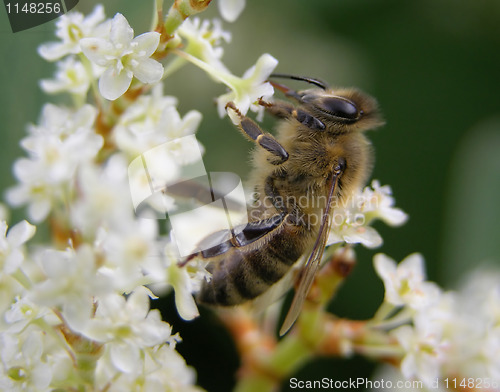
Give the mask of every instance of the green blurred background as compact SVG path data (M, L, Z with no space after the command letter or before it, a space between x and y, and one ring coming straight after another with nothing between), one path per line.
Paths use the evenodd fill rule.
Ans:
M389 228L382 224L375 225L384 238L384 245L377 251L358 248L358 265L330 307L340 317L369 318L382 300L383 288L373 271L371 258L379 250L398 260L413 252L421 252L426 260L429 277L448 289L455 288L469 270L485 263L498 263L500 259L500 209L498 205L500 190L500 6L499 0L474 0L458 2L454 0L317 0L301 1L279 0L248 0L246 9L236 23L224 26L233 33L233 41L226 46L225 63L239 76L265 51L279 59L278 72L317 77L334 85L359 87L378 98L387 125L369 135L376 150L376 166L372 177L392 186L398 206L409 214L410 220L402 228ZM35 51L40 43L53 40L53 22L13 35L3 8L0 17L0 112L2 138L0 160L0 188L4 190L14 183L11 170L12 162L23 154L17 143L25 133L26 123L37 121L41 105L48 100L38 87L38 81L53 75L54 65L44 62ZM223 87L214 83L198 70L184 69L166 81L165 92L179 97L181 114L195 108L205 115L198 136L207 151L204 161L209 171L234 171L245 180L249 169L249 143L240 136L227 119L218 119L213 99L225 91ZM198 371L200 384L211 391L230 391L238 359L229 338L209 311L203 310L201 319L191 323L182 323L172 311L172 298L168 297L160 304L167 318L185 339L178 349ZM374 364L359 358L344 360L322 358L308 365L296 375L301 379L317 380L326 377L343 380L369 376ZM105 10L109 17L120 11L126 16L137 35L149 27L153 1L105 0ZM76 9L88 14L97 2L81 0ZM214 3L203 17L218 16ZM25 218L23 211L13 212L12 222ZM273 119L265 119L264 127L272 129Z

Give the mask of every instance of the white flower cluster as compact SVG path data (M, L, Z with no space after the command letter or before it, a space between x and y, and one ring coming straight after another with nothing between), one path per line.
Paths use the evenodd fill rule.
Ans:
M31 160L24 158L16 162L16 167L33 167L32 177L19 177L21 183L9 192L10 201L20 194L29 205L32 218L40 221L50 213L54 235L69 236L66 248L61 250L57 243L42 245L27 254L23 246L35 233L35 227L24 221L7 230L6 222L2 222L3 237L0 241L0 295L1 299L0 344L1 349L0 389L12 391L48 391L59 386L76 389L84 385L115 391L130 390L194 390L195 375L175 350L175 344L179 339L172 335L170 326L162 321L158 311L149 309L150 298L155 296L143 286L148 284L182 286L175 297L178 303L193 307L192 293L203 279L202 272L177 267L177 260L159 249L157 221L134 217L127 180L127 161L122 153L116 153L100 166L90 160L95 155L93 138L79 138L78 148L63 154L66 143L71 147L73 134L62 137L57 128L44 124L56 134L45 135L46 128L33 140L39 154ZM80 374L85 368L79 357L86 357L92 368L90 374ZM196 309L190 309L189 317L197 316ZM93 133L100 147L102 139ZM53 160L43 159L52 153ZM179 270L174 278L172 270ZM122 293L129 293L126 300Z
M268 99L273 95L274 91L272 86L267 80L279 62L269 54L264 54L260 56L255 65L251 67L240 77L233 75L224 65L221 60L223 49L219 46L221 42L230 40L231 36L228 32L223 31L219 22L215 20L211 27L208 21L201 22L198 18L191 21L186 21L179 30L179 36L186 41L184 51L176 51L180 58L173 61L167 67L165 73L168 74L176 70L180 63L179 60L187 60L207 72L213 79L226 85L230 91L217 98L218 111L221 118L228 113L235 125L240 121L233 111L226 112L226 106L227 102L233 102L242 114L246 114L249 109L258 113L260 118L263 114L264 108L258 104L259 98Z
M45 219L54 207L60 206L71 197L72 183L77 172L79 166L91 163L96 157L103 144L103 138L95 132L93 128L97 113L96 109L89 104L75 109L47 104L43 107L39 125L32 125L28 127L29 136L21 140L21 144L30 157L17 160L14 165L14 174L19 182L17 186L9 190L7 194L7 201L14 206L29 204L28 216L33 222L39 222Z
M461 292L444 291L434 283L426 280L423 256L419 254L411 254L398 264L384 254L377 254L374 259L375 268L385 285L385 302L375 317L374 324L377 328L388 328L402 349L401 372L405 379L421 380L428 390L447 389L445 382L448 377L449 387L472 391L477 387L500 391L500 276L496 273L479 272L471 277Z
M222 29L222 22L188 18L166 37L155 31L136 36L123 14L106 20L103 7L98 5L88 17L76 12L62 16L56 24L58 41L40 46L39 53L47 61L57 61L55 78L40 81L42 89L49 94L66 93L72 97L72 106L45 104L38 123L28 126L28 135L20 142L27 155L14 163L14 174L18 182L5 196L11 206L27 206L29 220L50 230L51 242L26 245L35 235L36 228L25 220L8 229L4 209L0 211L0 390L19 391L86 390L117 391L196 391L195 374L175 349L180 338L162 318L158 310L150 310L150 301L160 292L173 287L177 312L187 320L199 314L193 295L208 275L201 260L180 268L173 233L160 234L159 222L148 215L148 211L135 213L131 185L139 185L141 192L154 194L150 183L131 184L128 176L131 162L160 145L170 149L147 169L173 181L181 179L183 168L203 167L199 157L204 148L193 138L203 116L193 109L183 116L177 111L178 98L164 94L161 82L189 61L208 73L210 77L230 88L217 99L218 113L224 117L227 102L233 102L241 113L264 111L258 99L270 99L274 88L266 81L278 63L270 54L264 54L240 78L232 74L222 61L222 42L229 42L232 36ZM375 328L386 329L401 350L403 376L423 380L429 387L436 377L456 375L500 379L500 287L496 284L474 284L464 293L449 293L426 281L422 257L411 255L398 265L384 254L375 256L375 268L385 284L385 302L371 323ZM376 218L396 227L407 220L407 214L395 207L390 188L375 181L341 205L334 208L332 227L328 243L360 243L370 248L380 246L383 240L371 224ZM234 21L245 5L245 0L218 0L224 19ZM155 203L176 203L163 194ZM240 119L230 110L231 118L236 124Z
M379 219L391 226L398 226L403 224L407 221L408 217L401 209L394 207L395 202L393 197L391 188L387 185L383 186L375 179L371 185L364 188L362 192L355 193L346 199L333 209L332 222L332 227L328 241L328 245L344 242L350 244L360 243L369 248L375 248L382 245L382 238L376 230L369 225L375 220Z
M181 166L190 164L199 158L183 140L183 136L193 135L201 122L201 114L193 110L182 117L177 110L177 98L163 95L164 67L159 61L167 52L155 57L160 41L160 33L149 31L137 37L122 14L106 19L103 6L97 6L88 17L74 11L59 18L56 24L58 41L40 45L39 54L46 60L56 62L55 78L40 81L42 89L49 94L66 93L72 97L72 106L45 104L38 123L28 126L28 135L20 142L27 155L14 163L14 175L19 183L7 191L7 202L12 206L27 206L29 220L50 230L51 242L25 245L35 234L35 227L24 220L8 229L2 208L0 227L0 390L19 391L84 390L129 391L195 391L195 373L174 348L181 339L161 317L158 310L150 310L150 301L156 297L151 290L174 288L177 308L181 316L189 320L199 314L192 296L207 275L203 265L194 263L184 268L179 267L174 244L168 236L160 236L159 221L134 214L127 169L132 159L160 144L173 141L165 169L175 176ZM188 19L172 40L197 53L197 61L230 75L221 61L222 51L218 44L231 38L219 23ZM241 101L243 111L265 92L272 93L265 81L272 69L257 65L258 70L241 82L236 78L234 99ZM219 1L223 17L234 20L244 7L244 1ZM116 103L131 87L137 93Z

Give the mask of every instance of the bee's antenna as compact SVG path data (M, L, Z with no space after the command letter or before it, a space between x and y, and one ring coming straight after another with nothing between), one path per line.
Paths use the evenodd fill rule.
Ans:
M272 73L270 77L277 78L285 78L295 80L304 81L311 84L315 85L323 89L324 90L328 89L328 84L318 79L287 74Z

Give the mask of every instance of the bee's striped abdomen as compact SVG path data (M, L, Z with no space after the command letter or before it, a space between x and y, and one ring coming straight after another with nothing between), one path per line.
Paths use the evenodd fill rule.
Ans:
M223 306L237 305L257 297L267 290L272 285L280 280L305 251L307 245L302 241L289 241L297 236L297 231L303 231L303 227L282 223L281 227L270 234L271 238L266 241L264 245L257 247L250 245L239 247L233 247L223 254L216 257L208 267L212 275L212 280L203 284L198 296L198 300L204 303Z

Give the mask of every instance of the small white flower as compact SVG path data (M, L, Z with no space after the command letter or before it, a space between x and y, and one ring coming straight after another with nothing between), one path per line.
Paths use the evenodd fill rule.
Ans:
M7 225L5 221L0 221L0 271L6 274L10 274L16 271L21 265L24 259L24 255L22 249L23 244L33 237L37 228L26 221L19 222L15 225L7 232Z
M341 242L345 242L351 244L359 243L368 248L375 248L380 246L383 241L381 236L374 228L365 225L363 220L363 224L356 223L356 220L349 219L354 215L347 214L344 218L343 222L339 225L333 224L328 241L328 245ZM340 212L334 212L337 218L342 216Z
M210 274L206 269L206 263L198 258L194 259L184 266L179 266L180 256L176 244L173 231L171 231L169 240L165 243L161 253L147 263L143 265L145 273L150 277L153 283L150 287L157 295L162 295L171 288L174 290L176 307L179 314L183 319L188 320L194 319L199 313L193 294L199 291L204 281L210 278ZM192 226L195 230L199 228L195 225Z
M76 111L48 104L43 109L39 126L33 126L29 128L30 135L21 141L21 145L28 152L30 159L22 158L17 160L14 165L14 174L20 183L7 191L6 198L9 203L14 206L29 204L29 216L33 221L38 222L43 221L56 203L66 202L68 182L72 180L79 166L92 160L103 145L103 137L94 133L92 127L96 114L96 109L88 104Z
M374 180L371 186L367 186L360 192L356 192L341 201L343 202L333 207L332 222L332 229L328 240L328 244L343 242L350 243L360 243L369 248L374 248L380 246L383 242L382 238L379 234L373 227L369 226L375 219L380 219L392 226L397 226L403 224L407 219L407 215L399 209L394 207L394 200L391 194L390 187L386 186L381 187L378 181Z
M43 106L38 125L28 125L28 131L31 136L37 136L52 135L57 136L64 140L71 134L93 132L92 127L96 118L97 114L96 108L89 104L84 105L80 108L75 110L69 108L48 103Z
M482 342L481 353L480 357L484 362L484 370L482 373L483 377L485 376L495 380L500 380L500 326L497 326L487 330L484 337Z
M171 329L170 325L162 321L158 309L150 310L149 303L151 293L144 287L139 287L126 299L120 294L110 294L99 301L95 317L91 319L82 333L93 340L104 343L112 365L118 370L128 373L136 373L141 372L141 367L136 365L141 361L141 353L145 348L160 345L170 341L175 341L175 337L171 336Z
M162 345L151 353L146 359L146 367L150 372L146 382L146 390L158 388L154 390L167 390L193 392L201 392L202 389L194 385L196 378L196 374L193 368L188 367L184 359L180 356L178 352L172 349L171 345Z
M90 77L82 63L77 60L73 57L67 57L67 58L57 63L57 69L54 79L44 79L40 81L41 88L47 93L52 94L62 92L67 92L81 96L85 96L89 88L91 81Z
M226 21L230 22L234 22L239 16L243 10L245 6L246 0L218 0L218 5L219 11L222 16Z
M497 269L480 269L469 274L461 289L458 293L453 293L455 299L454 318L449 324L449 334L453 343L454 352L450 354L449 373L462 374L472 377L490 378L499 381L500 373L500 291L500 275Z
M385 289L385 300L390 303L396 306L406 305L413 309L420 309L424 308L439 298L440 292L438 286L431 282L425 281L425 270L423 257L419 254L415 253L408 256L397 265L395 261L383 254L378 254L374 256L374 265L377 273L384 283Z
M111 22L111 31L108 39L102 38L84 38L79 42L83 52L93 63L106 68L99 80L99 89L103 97L110 100L115 100L125 93L128 89L134 76L144 83L151 83L158 82L163 74L163 66L155 60L150 58L158 46L160 38L160 34L156 32L145 33L133 38L133 30L124 16L118 12Z
M246 114L249 109L259 113L263 113L264 108L256 103L259 98L268 99L273 95L274 91L273 87L267 80L279 62L269 54L264 54L257 60L256 64L247 70L244 74L242 78L238 78L231 75L226 78L228 82L227 84L231 91L217 98L218 112L222 118L226 113L226 104L232 101L242 114ZM234 124L239 124L239 119L235 112L229 109L228 113Z
M206 277L206 272L202 272L204 268L201 263L195 264L190 262L189 266L179 267L177 262L180 258L174 256L173 250L167 248L166 252L168 259L170 262L166 270L166 275L165 279L168 284L172 286L174 290L176 307L179 314L184 320L190 320L199 316L199 312L193 297L193 293L199 290L204 274ZM172 244L166 246L171 248ZM190 274L189 271L194 272Z
M47 279L36 284L30 292L28 298L35 303L47 306L57 306L61 308L61 312L65 320L74 331L80 331L92 316L93 302L95 297L108 292L113 287L107 279L97 271L98 267L95 255L91 247L86 244L80 246L76 251L69 249L65 251L57 251L49 249L42 252L40 256L40 265Z
M100 227L120 231L120 228L134 220L134 212L127 179L127 168L126 161L122 155L114 154L103 166L89 165L82 166L77 177L80 195L78 199L72 204L70 214L72 224L81 231L85 238L91 240L95 239L97 231Z
M102 266L99 271L108 277L113 284L114 289L118 292L129 292L139 285L148 283L155 280L154 277L149 277L144 268L144 264L149 262L149 258L157 255L159 251L156 241L158 237L158 225L156 220L152 219L140 219L128 222L120 228L116 227L111 230L102 226L98 231L95 247L99 251Z
M8 326L7 332L12 333L19 333L28 325L37 319L42 318L47 315L49 309L38 306L26 297L16 297L8 310L4 314L4 319Z
M38 50L40 56L49 61L54 61L68 54L77 54L81 52L80 43L81 39L87 37L99 37L109 33L110 23L108 22L101 23L105 18L103 5L97 5L92 13L85 17L80 12L71 12L60 17L56 23L56 36L61 39L61 42L52 42L41 45Z
M231 91L218 97L217 102L219 115L223 118L226 114L226 106L228 102L233 102L240 112L245 115L249 109L258 113L258 118L263 114L264 108L258 104L258 98L268 99L273 95L274 91L273 87L267 80L279 62L274 57L269 54L264 54L258 59L256 64L247 70L241 78L237 77L230 73L224 68L217 67L202 60L188 53L178 51L178 55L194 64L207 73L216 80L225 84ZM227 111L233 123L238 124L240 120L236 113L232 110Z
M16 177L21 183L7 190L6 195L7 202L12 206L16 207L28 204L28 215L31 220L35 222L41 222L47 217L51 210L53 200L59 200L63 198L62 190L46 183L36 182L36 176L29 176L29 166L26 171L17 161L14 165L14 173ZM29 162L27 159L21 162Z
M177 100L170 96L163 96L162 85L159 84L153 88L152 94L139 97L122 115L113 130L113 136L118 148L132 158L166 142L175 140L195 133L202 119L202 114L195 110L190 111L181 117L176 108ZM179 145L178 148L172 148L172 156L179 165L183 162L191 162L192 150ZM203 148L199 143L199 147L203 152Z
M442 331L439 324L433 323L428 323L425 316L414 320L415 326L413 327L406 325L399 327L391 332L401 345L405 352L400 366L402 374L408 379L412 379L416 378L423 381L426 386L430 387L442 374L441 372L442 366L447 357L446 353L448 346L442 339Z
M185 52L190 54L224 72L229 72L221 61L223 53L223 49L220 45L221 41L230 42L231 38L231 34L223 30L219 20L214 19L211 28L209 20L202 21L198 18L187 18L178 30L178 34L183 38L187 40Z
M153 347L148 347L142 350L143 356L140 369L133 373L125 373L116 369L111 362L110 355L106 353L98 362L96 378L100 390L105 389L110 392L135 391L172 391L195 392L202 392L203 390L195 385L196 375L194 369L188 366L185 361L174 348L172 344L162 344L164 345Z
M368 222L374 219L379 219L391 226L399 226L405 223L408 219L408 215L398 208L393 207L395 202L392 196L392 191L389 185L381 186L378 180L373 180L371 186L364 189L357 203L360 203L360 209L365 215Z
M42 331L37 331L33 330L20 335L21 334L0 333L0 351L1 355L0 372L0 385L4 391L14 392L33 391L48 392L52 390L49 386L53 376L51 366L47 363L47 359L43 354L45 335Z

